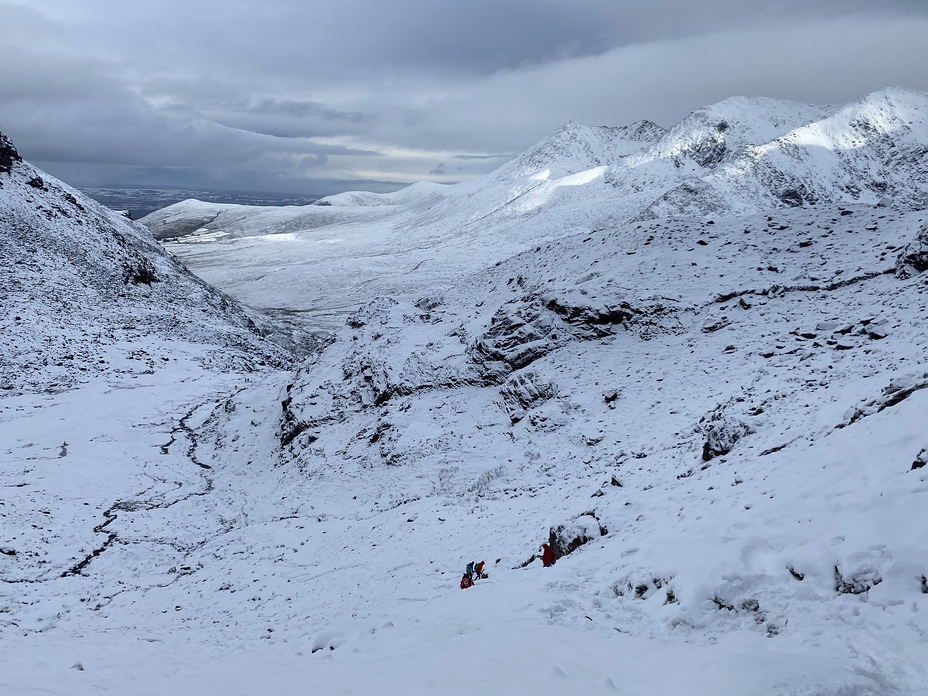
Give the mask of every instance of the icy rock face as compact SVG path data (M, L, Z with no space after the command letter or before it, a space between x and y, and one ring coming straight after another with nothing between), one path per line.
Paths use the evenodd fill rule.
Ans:
M922 226L913 242L906 246L900 254L896 263L895 276L901 279L906 279L928 270L928 222Z
M707 462L716 457L729 453L738 441L753 432L752 428L742 420L729 416L723 416L710 422L706 427L706 433L702 453L702 461Z
M578 516L569 523L557 525L550 528L548 542L554 553L555 560L568 555L572 553L582 546L598 538L607 535L609 530L602 526L594 512L588 512Z
M508 303L497 311L485 333L471 345L471 354L475 362L482 367L487 380L499 382L511 371L525 367L563 344L568 338L565 328L554 314L546 311L539 297L528 297Z

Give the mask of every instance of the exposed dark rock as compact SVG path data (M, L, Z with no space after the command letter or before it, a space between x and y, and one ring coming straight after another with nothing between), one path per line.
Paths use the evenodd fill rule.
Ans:
M842 428L854 423L862 418L878 413L901 402L919 390L928 388L928 373L904 375L894 379L882 390L882 396L863 405L850 409L845 415L845 420L836 427Z
M468 353L489 384L502 382L511 371L523 368L571 340L588 340L609 336L628 321L641 318L651 320L665 311L662 306L650 308L648 315L617 298L593 296L580 289L567 289L544 294L530 294L504 304L494 315L487 330L468 347Z
M728 151L723 134L727 128L727 123L724 128L720 129L716 126L716 133L692 145L684 151L691 158L701 166L709 168L713 167L723 161Z
M928 448L923 448L918 454L912 464L910 470L916 470L922 468L928 464Z
M727 316L723 316L719 318L707 320L702 327L702 332L707 333L712 333L728 326L731 322Z
M816 195L802 183L798 183L797 185L780 190L777 196L781 202L790 207L800 207L805 204L814 205L817 201Z
M736 418L723 416L709 422L705 429L706 438L703 446L702 457L703 461L708 461L714 458L728 453L741 438L754 432L749 425Z
M902 279L908 278L928 270L928 222L920 229L915 239L903 249L896 261L895 272L896 277Z
M139 256L129 262L125 263L124 268L124 279L126 283L151 285L154 282L159 282L155 269L149 260L143 257Z
M569 523L555 526L550 528L548 542L554 553L555 560L572 553L581 546L590 542L599 537L607 535L608 531L599 521L594 512L587 512L577 517Z
M555 295L544 296L545 307L559 316L570 324L588 333L593 337L603 337L613 333L613 327L629 320L637 313L627 301L583 304L576 301L580 299L575 293L567 297L559 297Z
M6 135L0 132L0 173L8 173L11 171L13 162L20 162L22 159L18 152Z
M859 570L846 576L841 571L840 566L836 565L834 569L835 577L835 588L837 592L844 594L861 594L867 592L873 587L882 582L882 577L876 569L872 568L867 568Z
M289 396L281 402L282 412L280 427L280 437L281 447L287 446L297 437L309 428L309 424L303 422L298 419L291 409L292 401L294 400ZM288 393L292 385L288 385ZM317 439L313 437L312 440Z

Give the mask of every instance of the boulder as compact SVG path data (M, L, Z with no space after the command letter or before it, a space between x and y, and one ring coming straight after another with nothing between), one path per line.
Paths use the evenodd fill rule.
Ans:
M905 247L897 258L895 269L896 278L906 279L928 270L928 223L924 223L913 241Z
M601 524L594 512L587 512L578 516L568 523L555 526L550 528L548 542L554 553L555 560L572 553L581 546L607 534L608 530Z
M702 456L703 461L709 461L714 458L728 453L741 438L754 432L748 424L736 418L724 416L710 422L706 427Z

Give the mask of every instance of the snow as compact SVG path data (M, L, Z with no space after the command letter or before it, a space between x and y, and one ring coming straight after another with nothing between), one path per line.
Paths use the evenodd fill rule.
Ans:
M888 185L905 205L877 207L869 194L791 207L771 195L771 178L744 163L756 141L783 142L812 121L837 144L866 113L868 123L905 121L838 156L783 157L791 163L828 162L831 179L809 166L800 174L822 188L895 151L928 146L928 134L912 116L925 95L890 89L844 109L735 98L696 113L691 124L727 119L726 142L738 144L715 165L684 164L709 182L686 200L664 196L680 180L660 179L676 165L661 159L636 167L643 180L615 178L628 161L685 131L638 124L625 130L570 125L486 179L380 198L343 196L327 206L274 210L183 203L150 218L193 230L165 247L236 300L331 331L311 354L261 359L263 344L242 318L248 311L178 277L142 292L149 317L177 314L184 320L126 333L122 322L141 302L126 283L50 316L41 287L67 288L87 281L86 256L105 269L110 233L87 217L86 253L71 266L20 269L3 307L31 313L28 328L5 320L25 348L8 362L29 369L0 400L0 691L13 694L392 693L768 694L822 696L926 693L928 567L926 434L928 285L917 267L896 262L919 245L928 219L904 192L926 189L925 174L903 157ZM42 359L56 323L66 345L80 345L101 367L53 388L73 371ZM0 198L25 221L31 205L51 203L22 185L33 172L19 162L1 178ZM584 541L548 569L532 556L552 537ZM469 560L486 560L489 577L464 592L457 585ZM180 271L133 227L165 280ZM641 215L643 210L704 208L721 199L710 214ZM640 187L632 202L621 196L624 185Z

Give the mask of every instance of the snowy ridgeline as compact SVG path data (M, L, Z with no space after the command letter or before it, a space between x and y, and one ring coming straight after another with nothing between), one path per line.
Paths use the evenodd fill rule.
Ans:
M924 162L928 146L928 94L890 88L843 107L819 107L762 99L734 98L700 109L667 131L647 121L623 128L589 127L571 122L491 174L450 186L418 183L394 194L349 193L322 199L317 205L274 209L187 201L161 210L143 219L157 239L171 239L166 247L203 278L252 306L328 328L340 326L346 313L376 295L415 295L421 288L444 287L463 274L487 268L499 260L546 241L592 229L609 229L629 219L644 221L683 216L709 218L765 212L774 209L842 204L890 204L900 209L922 209L927 205Z
M216 348L201 359L240 370L263 364L283 366L291 363L290 351L301 334L244 307L198 278L169 256L151 237L147 229L100 205L23 161L5 136L0 143L0 290L4 310L0 315L0 388L7 391L67 388L103 373L148 374L171 357L178 344L210 345Z
M889 183L900 205L878 206L877 190L801 206L755 198L745 215L733 187L710 218L628 213L604 184L618 169L613 160L663 146L672 169L691 166L656 125L638 124L628 129L564 128L574 156L544 142L492 176L445 190L421 186L384 206L332 204L298 212L314 218L264 236L251 212L193 235L201 244L171 244L170 249L236 299L335 327L323 346L292 373L251 362L241 367L208 360L216 342L185 340L176 359L132 375L106 365L82 387L55 394L36 390L57 366L22 361L35 375L0 400L0 535L0 635L8 656L0 684L14 693L92 693L103 687L123 693L304 693L309 683L322 693L486 693L922 694L927 681L927 447L928 218L913 197L928 184L916 165ZM813 122L834 124L826 149L842 162L848 114L925 97L892 91L839 110L730 100L691 117L714 127L735 163L741 142L771 142ZM891 118L853 152L914 151L927 143L913 107L905 129ZM475 215L488 200L510 200L512 176L570 182L540 204ZM463 593L457 586L467 561L486 559L489 578ZM534 558L548 541L560 557L550 569ZM772 113L769 124L743 115L749 107ZM282 224L294 211L263 211Z

